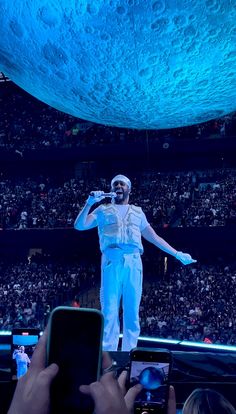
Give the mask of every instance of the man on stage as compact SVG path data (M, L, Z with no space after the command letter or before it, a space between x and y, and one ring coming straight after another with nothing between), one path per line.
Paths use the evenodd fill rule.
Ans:
M25 348L24 346L20 346L19 348L14 350L12 358L16 360L17 368L17 379L18 379L27 373L28 367L31 362L28 356L25 352Z
M99 241L102 254L101 273L101 288L100 295L101 307L104 318L104 326L103 349L109 351L117 351L120 331L119 316L119 309L121 298L123 303L123 332L122 351L128 351L137 346L138 337L140 332L139 315L139 308L142 291L142 262L140 256L143 252L141 236L165 252L173 256L185 265L196 262L189 254L178 252L163 239L159 237L149 223L142 209L129 203L129 197L131 189L131 181L126 176L119 174L111 180L112 202L108 204L102 204L89 214L91 206L105 198L104 191L95 191L90 194L85 205L75 220L74 227L78 230L87 230L98 226Z

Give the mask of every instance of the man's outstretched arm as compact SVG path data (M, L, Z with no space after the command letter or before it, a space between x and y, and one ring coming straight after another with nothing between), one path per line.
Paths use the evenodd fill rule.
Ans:
M141 234L146 240L150 242L163 251L173 256L177 259L181 261L181 263L185 265L197 262L189 255L189 254L178 251L168 244L164 239L157 235L153 228L149 225L143 230Z

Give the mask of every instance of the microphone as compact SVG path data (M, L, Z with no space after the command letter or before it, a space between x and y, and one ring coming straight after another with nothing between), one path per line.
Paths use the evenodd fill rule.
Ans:
M109 197L114 198L118 195L114 192L112 192L106 193L102 191L101 193L103 193L98 197ZM90 191L90 196L92 196L97 197L96 193L97 192L93 191L91 193Z

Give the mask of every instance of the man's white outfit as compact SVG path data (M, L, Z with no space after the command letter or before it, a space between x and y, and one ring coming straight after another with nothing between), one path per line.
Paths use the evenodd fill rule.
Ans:
M101 205L88 215L92 217L87 222L88 209L97 202L106 197L104 191L93 191L90 195L83 210L79 214L75 222L75 228L79 230L85 230L93 227L98 226L99 241L102 254L101 271L101 287L100 298L102 310L104 317L104 333L103 344L104 350L113 351L117 350L119 339L120 328L119 319L119 310L121 297L123 301L123 333L122 350L129 351L136 346L140 331L139 316L139 308L142 291L142 264L140 255L144 252L141 239L141 233L149 241L166 252L170 254L183 263L184 265L197 262L190 255L179 251L178 252L156 234L149 224L141 208L133 205L112 202L106 205ZM130 191L131 189L131 182L126 176L119 174L114 177L111 182L111 188L115 190L114 194L119 198L122 194L124 202L124 192L120 190L118 186L125 184ZM130 194L127 191L126 198ZM111 199L114 196L110 194Z
M117 351L120 331L119 314L119 310L121 298L123 302L123 332L122 351L128 351L136 346L140 331L139 314L139 308L142 291L142 281L143 277L141 256L139 255L143 253L143 248L141 240L141 233L149 224L141 208L133 205L127 205L110 204L106 205L101 205L92 212L97 221L100 247L102 253L101 272L101 287L100 296L101 306L104 317L104 326L103 349L110 351Z
M18 379L27 373L28 368L28 364L30 364L30 360L28 356L25 352L20 352L17 350L15 350L13 354L13 359L17 360L16 361L17 367L17 379Z

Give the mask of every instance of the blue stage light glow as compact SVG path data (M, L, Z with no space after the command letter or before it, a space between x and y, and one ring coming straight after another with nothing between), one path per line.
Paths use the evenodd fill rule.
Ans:
M236 350L236 346L230 345L212 344L208 344L201 342L194 342L182 340L178 340L162 338L146 337L141 336L137 339L144 342L149 342L163 344L167 344L165 345L171 344L181 346L195 347L209 349L207 350L213 349L217 350L230 351L235 352ZM124 337L121 333L120 338Z
M228 345L210 344L195 342L182 341L181 340L180 345L191 347L203 348L211 350L220 350L236 352L236 346Z
M148 1L138 0L76 0L34 0L0 0L0 69L17 84L34 96L53 107L83 119L108 125L145 129L173 128L202 122L222 116L236 109L236 13L235 0L152 0Z
M172 344L176 345L180 343L182 341L178 340L170 339L160 338L148 337L144 337L140 336L139 339L140 340L147 342L162 343L168 344Z
M12 331L2 330L0 330L0 335L3 336L8 336L12 335ZM43 335L43 331L42 330L39 334L41 337Z

